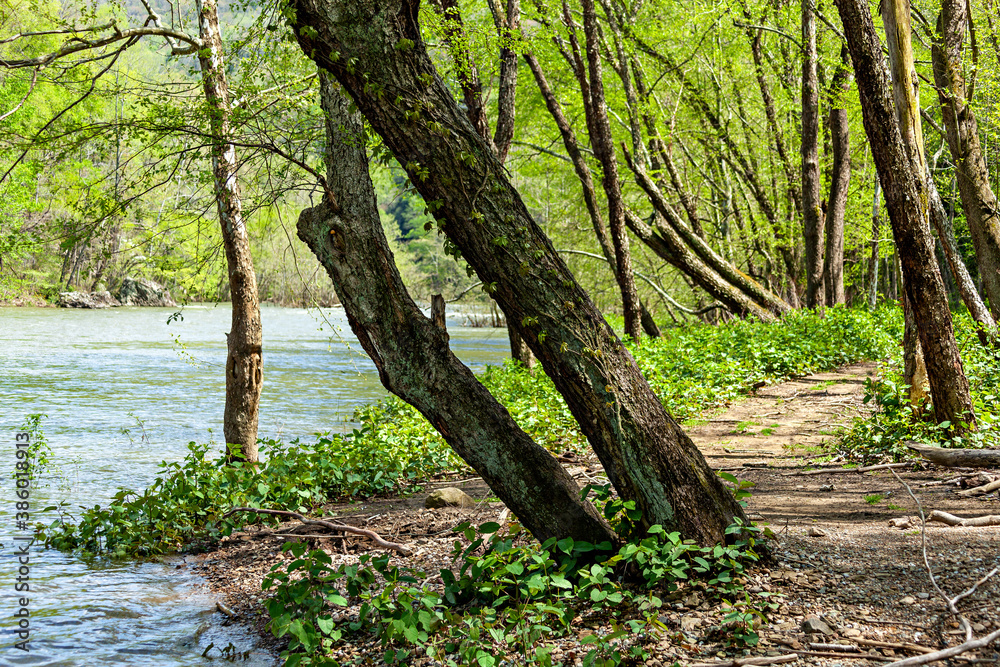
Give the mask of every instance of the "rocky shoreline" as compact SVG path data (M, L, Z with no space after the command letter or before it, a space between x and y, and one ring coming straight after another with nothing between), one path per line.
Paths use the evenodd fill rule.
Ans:
M177 304L168 291L158 284L148 279L124 278L113 294L108 290L89 292L62 292L59 296L58 306L66 308L100 309L112 307L130 306L149 307L175 307Z

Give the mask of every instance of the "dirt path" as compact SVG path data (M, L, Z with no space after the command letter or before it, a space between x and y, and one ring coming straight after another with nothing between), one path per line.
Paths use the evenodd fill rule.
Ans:
M686 428L711 465L755 484L748 508L754 519L768 523L777 536L775 563L753 569L745 584L750 594L770 593L776 602L756 648L737 651L722 645L710 629L718 626L724 613L719 604L683 590L671 599L660 620L674 632L656 645L648 667L689 664L723 656L776 655L792 650L811 650L811 644L851 644L868 654L869 664L911 654L896 647L873 646L871 642L914 643L934 648L957 643L957 629L931 585L923 561L919 520L904 529L889 527L889 520L917 515L915 503L891 472L802 474L817 467L822 445L863 408L863 382L876 371L875 364L857 364L759 390L758 394ZM429 483L427 490L455 484L481 502L473 509L424 510L424 494L329 508L340 520L370 528L414 547L415 555L402 561L431 570L446 563L453 538L449 529L464 519L479 522L497 519L503 510L479 478ZM208 577L225 602L262 626L260 580L273 563L282 559L279 536L268 530L233 536L195 567ZM927 527L927 553L944 589L955 595L1000 563L1000 528L951 528L933 523ZM1000 513L998 493L977 500L959 497L953 484L923 485L955 476L953 471L930 467L899 472L928 512L935 508L966 517ZM978 636L1000 628L1000 582L995 578L962 603ZM350 562L371 548L364 540L308 539L331 553L335 562ZM581 485L600 477L597 460L565 462ZM797 663L834 666L859 664L857 658L802 655ZM977 652L981 664L1000 665L1000 650L996 646ZM572 638L557 642L560 656L582 655ZM344 655L371 657L372 645L348 645ZM807 627L820 627L820 633L806 634ZM582 664L575 656L566 665Z

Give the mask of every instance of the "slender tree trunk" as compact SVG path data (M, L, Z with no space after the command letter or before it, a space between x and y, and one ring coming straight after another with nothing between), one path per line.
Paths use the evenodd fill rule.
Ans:
M496 399L450 351L445 329L423 315L404 287L383 232L365 150L365 135L361 114L349 112L350 100L321 72L321 100L327 117L328 157L328 197L319 206L303 211L298 222L298 235L310 247L330 275L353 330L375 364L384 387L417 408L465 461L471 465L537 539L570 537L595 543L616 540L613 532L590 503L581 500L578 485L549 452L531 440Z
M877 304L878 283L879 273L878 269L879 261L879 250L881 229L879 210L881 187L876 175L872 206L872 239L870 245L870 258L868 270L868 304L870 310L874 310Z
M990 184L989 173L980 141L977 120L971 105L963 73L962 52L968 20L966 0L942 0L942 10L938 20L938 38L932 46L933 71L950 151L953 158L962 203L974 245L984 288L994 320L1000 319L1000 206Z
M971 276L962 258L956 241L952 222L945 210L937 189L928 170L926 177L928 187L931 218L938 235L944 256L958 291L977 327L977 334L982 345L991 345L996 335L996 324L978 292Z
M955 340L951 317L943 284L937 266L927 217L925 171L904 142L900 124L895 121L891 82L887 79L885 62L867 3L857 0L835 0L845 29L860 93L864 124L885 196L898 252L906 278L904 289L911 303L926 364L936 418L939 422L950 421L958 433L975 426L975 417L968 386ZM894 34L909 39L909 29L900 29ZM908 18L908 10L896 15ZM886 0L886 5L897 0Z
M242 207L237 173L238 167L235 149L230 140L230 98L223 57L223 48L215 0L198 0L199 34L204 46L198 53L204 91L210 111L209 115L215 196L227 263L232 307L231 332L227 335L226 396L224 419L224 437L229 447L239 447L238 453L230 450L230 456L253 463L257 461L258 410L262 383L262 332L257 284Z
M744 273L735 268L729 261L722 257L702 238L688 228L669 204L657 186L648 176L643 169L625 154L629 166L636 176L636 181L645 192L659 215L695 254L703 262L728 283L751 299L759 306L775 315L780 315L792 310L788 304Z
M761 43L763 31L759 29L747 28L747 34L750 41L757 81L764 107L768 128L773 138L775 146L783 172L786 178L789 197L797 214L802 214L802 196L791 160L788 154L782 130L778 120L772 93L764 71L764 60ZM745 18L751 19L749 13L745 12Z
M826 304L830 306L845 303L843 275L844 265L844 220L851 174L849 131L849 122L845 101L852 77L849 52L846 46L841 47L841 62L833 78L831 89L831 106L829 120L833 159L828 209L825 222L826 247L824 261L824 276Z
M433 66L419 33L417 0L295 0L296 34L303 51L342 83L370 124L408 172L426 202L435 202L435 214L449 238L459 248L510 321L523 322L522 333L566 401L621 497L636 502L644 526L659 524L705 544L724 539L725 527L744 512L650 389L629 354L538 227L491 150L460 111ZM338 55L352 53L351 63Z
M802 183L802 207L805 250L806 288L806 306L813 308L823 305L823 216L820 193L819 148L819 88L817 72L817 56L815 16L815 0L801 0L801 24L803 49L802 84L801 142L800 147Z
M546 106L556 125L575 172L580 182L587 211L600 247L613 272L617 272L617 259L600 211L591 172L580 150L575 133L560 104L551 88L539 63L532 53L526 51L524 58L532 73ZM658 326L644 303L640 300L641 323L644 331L648 336L656 338L663 336ZM512 345L516 342L511 338Z
M593 0L583 0L582 5L591 101L589 112L595 115L588 125L591 129L591 144L602 169L602 183L608 205L609 225L616 258L616 276L622 296L625 334L637 340L641 337L641 316L636 285L633 273L629 240L625 220L625 206L618 173L613 139L608 118L604 89L596 9Z

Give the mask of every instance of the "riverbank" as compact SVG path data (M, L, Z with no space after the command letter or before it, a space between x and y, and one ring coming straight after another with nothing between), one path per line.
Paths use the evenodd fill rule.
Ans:
M771 386L690 428L689 433L715 469L729 471L754 485L748 510L774 530L774 562L749 568L742 588L765 609L766 621L753 624L760 640L753 646L735 647L726 628L734 600L707 594L703 583L687 584L664 596L661 632L642 641L649 667L788 657L788 664L841 665L847 656L885 662L960 642L949 620L941 618L941 602L922 564L920 520L896 529L889 524L919 514L905 488L911 487L926 513L932 508L964 516L997 513L997 498L965 498L944 482L954 471L919 463L895 472L842 473L834 462L825 474L810 474L819 451L831 451L830 425L846 423L868 409L863 402L864 381L876 373L875 365L868 362ZM412 555L391 554L395 565L433 572L453 567L454 527L460 523L509 522L512 518L478 477L464 475L462 480L441 476L427 482L420 494L350 503L329 503L313 512L330 520L369 530L412 550ZM356 564L362 556L385 554L368 540L290 521L272 527L250 526L223 539L215 550L193 559L191 569L205 577L224 605L281 651L288 642L271 638L265 605L272 592L260 590L262 581L274 567L286 567L294 558L280 548L284 542L300 542L327 553L334 566ZM953 528L931 523L926 530L928 560L952 595L970 586L1000 561L1000 528ZM548 642L553 664L580 665L592 646L587 637L612 634L630 613L574 620L575 630ZM993 578L963 603L977 636L1000 629L1000 613L990 601L1000 598L1000 582ZM383 664L384 648L376 637L363 631L340 640L330 655L343 664ZM460 488L475 500L474 506L427 509L423 504L430 491L447 486ZM607 482L597 458L570 456L562 460L581 485ZM518 661L507 643L483 637L483 645L496 657ZM356 604L334 612L334 621L345 622L360 613ZM1000 661L1000 654L984 648L978 659ZM417 656L409 663L417 666L441 663ZM624 637L620 647L623 652L633 641Z

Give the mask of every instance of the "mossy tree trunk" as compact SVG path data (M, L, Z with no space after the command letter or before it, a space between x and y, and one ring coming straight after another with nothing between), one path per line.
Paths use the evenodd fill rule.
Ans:
M476 470L537 540L568 537L593 543L617 539L591 504L581 500L579 487L553 456L519 428L508 412L449 350L447 331L422 313L404 288L382 228L374 190L369 174L362 117L349 111L349 100L336 83L321 72L322 107L327 116L328 195L320 205L302 212L297 227L299 237L307 244L330 275L354 333L376 365L383 386L421 411L454 450Z
M521 322L524 337L566 401L622 498L635 501L646 525L659 524L704 544L722 541L726 527L744 511L706 463L703 456L664 409L631 357L530 215L495 154L463 114L431 63L417 23L419 2L413 0L295 0L295 31L303 51L342 83L370 124L404 167L450 239L474 269L510 321Z

